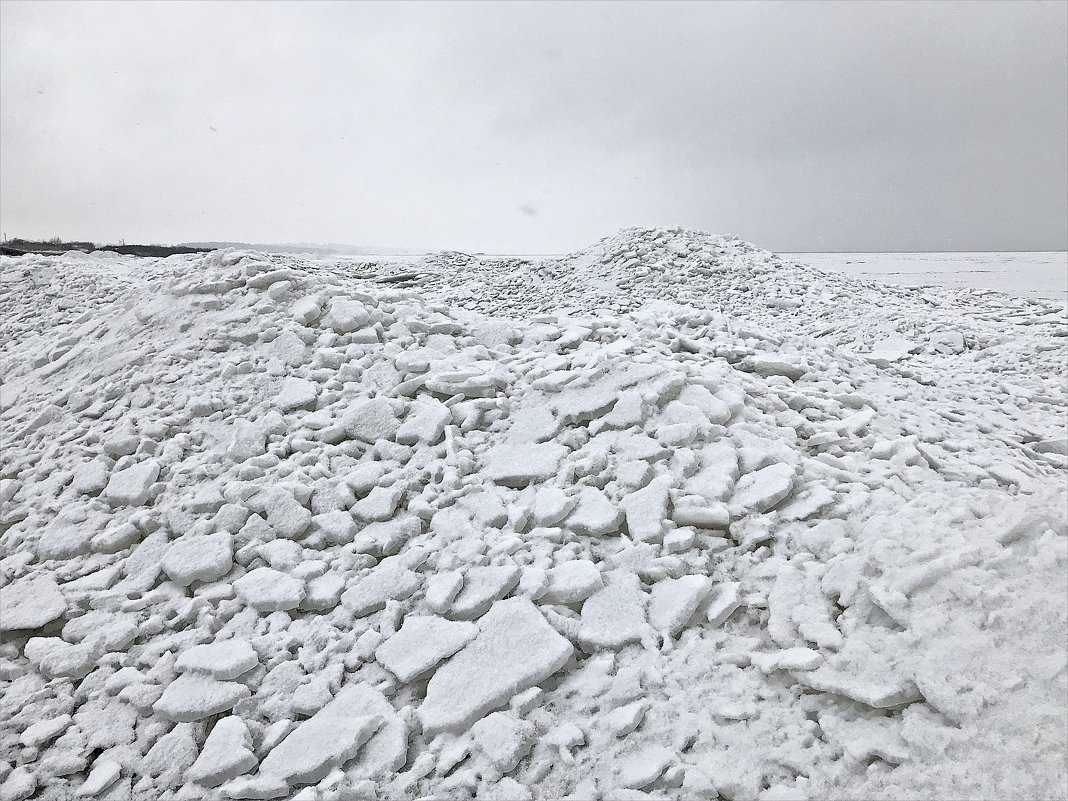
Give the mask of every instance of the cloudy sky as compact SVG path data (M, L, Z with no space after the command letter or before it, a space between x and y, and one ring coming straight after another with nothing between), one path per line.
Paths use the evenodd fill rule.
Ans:
M572 251L624 226L678 225L737 235L773 250L1062 250L1068 240L1068 3L1001 3L411 3L121 3L3 2L0 7L0 222L7 236L166 242L197 240L324 242L527 253Z

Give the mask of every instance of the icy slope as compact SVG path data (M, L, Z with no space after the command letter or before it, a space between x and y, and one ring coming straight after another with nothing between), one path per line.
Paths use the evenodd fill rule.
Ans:
M391 269L234 252L156 260L96 256L2 259L3 344L0 572L0 793L7 798L303 798L650 798L1065 797L1068 547L1063 319L1051 310L1001 297L919 296L783 265L747 244L688 232L627 231L579 254L510 271L455 255L429 258L393 287L380 281ZM537 303L574 313L525 319ZM909 347L885 343L909 332Z

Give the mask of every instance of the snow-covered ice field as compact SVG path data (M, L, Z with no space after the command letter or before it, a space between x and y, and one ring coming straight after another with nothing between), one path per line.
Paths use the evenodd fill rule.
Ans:
M566 257L307 258L234 251L159 259L77 254L0 258L0 500L0 796L20 799L651 799L1068 798L1068 321L1062 297L964 286L902 287L820 270L737 241L691 231L629 229Z
M786 258L800 261L825 270L834 270L855 277L908 286L929 285L957 288L988 289L1028 297L1044 297L1068 302L1068 251L1052 252L861 253L816 253L782 254Z

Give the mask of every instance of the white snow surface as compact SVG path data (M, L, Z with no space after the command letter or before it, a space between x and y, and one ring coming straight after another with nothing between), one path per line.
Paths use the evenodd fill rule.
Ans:
M401 259L310 259L233 250L155 260L95 253L0 258L0 798L11 799L289 798L316 801L388 799L575 799L1068 798L1068 317L1061 301L952 287L902 288L820 271L731 238L678 229L628 229L568 257L495 257L448 253Z

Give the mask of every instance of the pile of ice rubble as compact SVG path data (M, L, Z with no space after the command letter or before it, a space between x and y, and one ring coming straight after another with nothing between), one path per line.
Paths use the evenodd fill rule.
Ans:
M1068 656L1065 318L1062 311L998 295L877 287L785 263L744 243L688 231L628 231L564 259L518 260L430 257L414 266L315 262L235 251L160 260L98 255L3 258L0 291L3 368L0 471L0 796L19 799L565 799L1043 798L1067 796Z

